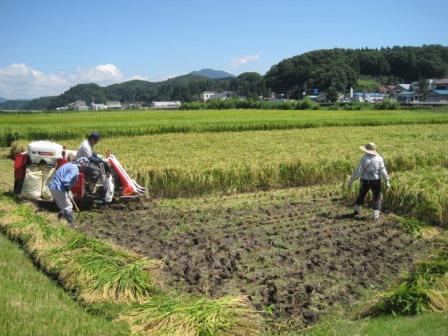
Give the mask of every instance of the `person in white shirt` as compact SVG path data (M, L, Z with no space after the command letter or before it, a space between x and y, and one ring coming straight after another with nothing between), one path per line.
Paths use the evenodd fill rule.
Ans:
M86 167L84 171L88 178L90 182L88 188L90 192L93 192L96 184L99 180L101 176L100 169L95 165L98 165L104 161L93 152L93 147L99 142L100 138L100 134L97 132L92 132L87 139L83 141L78 149L76 157L77 161L82 158L87 158L91 164Z
M365 154L361 159L357 167L353 173L349 181L348 186L351 189L353 182L359 178L361 183L358 197L355 202L354 215L358 216L365 198L370 189L372 190L374 203L373 210L373 216L374 220L378 220L380 216L381 200L382 196L381 183L381 176L385 179L387 188L390 188L390 180L382 157L378 154L375 143L367 143L367 144L359 147Z

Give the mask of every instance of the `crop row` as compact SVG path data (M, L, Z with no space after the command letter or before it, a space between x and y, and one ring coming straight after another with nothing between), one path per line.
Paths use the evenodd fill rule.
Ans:
M391 187L385 194L385 205L387 209L396 213L417 218L428 223L448 227L448 164L443 167L431 167L409 171L394 175L394 182Z
M100 132L106 137L133 136L168 133L235 132L257 130L269 130L322 127L327 126L371 126L401 124L448 124L448 114L444 109L432 111L374 111L370 110L352 111L331 111L325 110L311 111L257 110L193 111L143 111L50 113L28 114L0 114L0 146L9 146L12 141L20 139L49 139L58 140L71 139L83 137L94 129Z
M369 141L375 142L386 161L388 170L392 172L409 170L418 167L446 164L448 160L446 145L448 138L448 128L443 125L402 125L398 126L366 127L343 127L239 133L172 134L126 138L105 138L98 146L97 150L101 153L110 148L129 172L139 183L148 187L152 195L171 197L198 195L216 192L238 192L330 183L343 180L354 168L362 154L357 147ZM69 147L74 148L79 145L80 140L65 142Z

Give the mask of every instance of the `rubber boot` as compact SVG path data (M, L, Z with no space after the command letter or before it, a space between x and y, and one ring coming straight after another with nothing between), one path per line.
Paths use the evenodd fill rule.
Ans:
M361 206L359 205L355 205L353 215L355 216L359 216L361 208Z
M74 227L75 226L75 222L74 217L72 212L66 212L65 214L65 218L67 221L70 227Z
M373 213L373 220L378 221L380 218L380 210L374 210Z

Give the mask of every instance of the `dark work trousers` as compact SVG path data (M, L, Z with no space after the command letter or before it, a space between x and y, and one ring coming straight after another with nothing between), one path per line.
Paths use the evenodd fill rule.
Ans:
M84 168L84 172L90 181L95 183L99 181L100 177L100 169L97 167L91 164L90 165Z
M363 204L366 196L370 189L371 191L372 189L374 204L373 209L376 210L380 210L381 204L381 180L369 180L361 179L361 183L358 197L355 204L359 206Z

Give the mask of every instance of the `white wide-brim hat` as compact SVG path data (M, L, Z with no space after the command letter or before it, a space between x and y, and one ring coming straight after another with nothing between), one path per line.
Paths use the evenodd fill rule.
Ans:
M373 143L368 143L359 147L361 151L365 152L367 154L374 155L378 155L378 152L376 150L376 145Z

